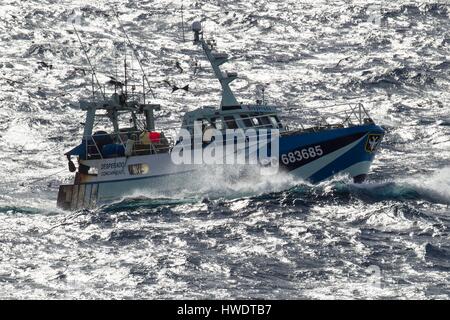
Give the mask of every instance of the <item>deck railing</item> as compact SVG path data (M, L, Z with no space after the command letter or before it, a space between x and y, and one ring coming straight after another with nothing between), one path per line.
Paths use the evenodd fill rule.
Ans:
M328 106L315 107L314 110L323 110L327 108L328 112L321 111L319 120L318 122L316 117L315 121L306 127L304 119L300 120L302 121L288 120L286 126L285 124L286 131L298 130L309 131L314 131L321 130L325 128L348 127L358 125L362 125L373 122L368 112L365 108L362 103L342 103ZM348 106L347 110L337 110L335 111L332 109L343 106ZM337 119L333 122L328 121L326 117Z
M274 123L269 123L254 125L244 129L280 129L281 134L287 134L300 131L309 132L314 132L326 129L338 128L373 123L368 112L361 103L343 103L330 106L315 107L315 110L332 109L336 107L348 106L347 110L338 110L331 112L321 112L319 120L315 119L315 123L307 126L304 119L297 121L290 119L286 117L282 117L284 124L275 126ZM118 133L111 133L99 134L83 137L85 142L87 159L104 158L102 147L98 142L99 138L103 136L109 136L114 144L121 145L123 149L128 151L127 156L132 155L153 154L158 153L169 152L174 145L176 141L166 132L177 132L181 129L188 129L193 127L193 125L185 126L173 126L165 127L165 133L161 137L165 143L139 143L138 137L145 131L122 131ZM279 113L267 113L259 115L248 115L245 117L236 117L235 120L242 122L247 119L251 121L255 117L261 124L260 118L274 116L280 117ZM134 140L131 150L127 150L127 140ZM338 121L333 123L328 122L326 117L338 119ZM224 120L221 122L225 125L228 122Z
M125 155L129 156L160 153L167 152L173 147L174 143L172 137L161 134L160 141L159 143L138 143L141 141L137 139L144 131L124 131L117 133L112 133L96 134L87 136L83 136L83 141L85 141L85 149L86 159L101 159L106 158L102 149L104 145L112 144L122 147ZM110 137L112 142L107 144L99 144L98 140L102 137ZM133 141L128 155L127 152L127 145L128 141ZM132 139L133 136L136 140Z

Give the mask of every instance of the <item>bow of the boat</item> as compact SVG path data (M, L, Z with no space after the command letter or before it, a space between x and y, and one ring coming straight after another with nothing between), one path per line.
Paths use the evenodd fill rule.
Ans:
M306 133L304 132L293 133L284 135L280 138L280 165L286 170L297 176L312 182L319 182L339 173L347 173L358 183L364 181L369 171L376 152L385 133L384 129L377 125L372 124L343 128L338 128L314 131Z

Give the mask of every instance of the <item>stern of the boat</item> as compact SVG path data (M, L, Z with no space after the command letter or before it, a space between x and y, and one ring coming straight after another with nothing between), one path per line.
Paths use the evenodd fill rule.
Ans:
M98 184L73 184L71 185L61 185L59 189L57 201L57 206L64 210L76 210L84 208L91 208L95 206L97 200L98 190Z

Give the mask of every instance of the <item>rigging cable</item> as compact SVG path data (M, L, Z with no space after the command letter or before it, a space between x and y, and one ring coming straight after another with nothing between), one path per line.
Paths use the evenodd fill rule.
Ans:
M113 7L112 9L117 20L119 24L121 29L125 36L128 42L128 43L132 50L137 60L144 77L145 81L146 80L150 93L152 94L153 98L156 98L154 93L152 89L151 88L149 81L146 75L140 60L140 58L137 51L132 43L125 30L119 18L118 13Z
M95 78L97 84L103 97L103 99L106 99L105 94L102 90L102 88L100 84L96 75L95 70L92 65L86 50L82 41L74 24L72 23L75 33L80 43L82 49L88 62L91 69L92 73Z

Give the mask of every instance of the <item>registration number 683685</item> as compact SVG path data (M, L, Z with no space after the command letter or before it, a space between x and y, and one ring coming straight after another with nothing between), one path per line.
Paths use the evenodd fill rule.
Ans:
M323 155L323 151L320 145L316 145L318 146L310 147L290 152L286 153L288 154L283 154L281 155L281 159L282 163L286 165L308 159L319 157Z

